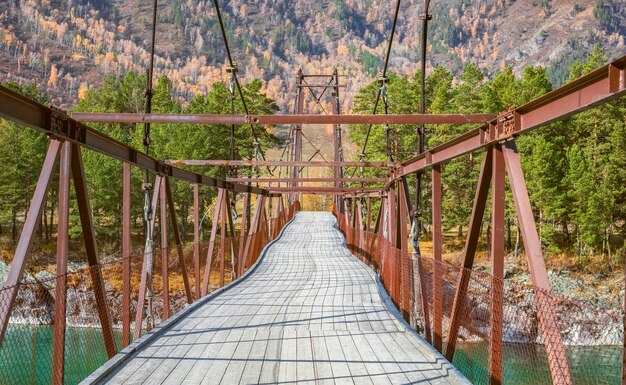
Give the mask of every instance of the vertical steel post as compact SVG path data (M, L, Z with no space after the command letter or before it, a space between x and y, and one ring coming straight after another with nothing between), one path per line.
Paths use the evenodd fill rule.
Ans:
M220 219L220 245L219 249L220 273L220 287L223 287L225 284L225 258L226 236L226 220L228 208L228 191L224 189L222 200L222 202L220 206L221 210Z
M238 276L241 276L245 271L244 259L245 253L244 255L246 244L246 232L248 226L249 208L250 194L245 192L244 197L243 208L244 212L242 218L240 229L240 239L239 244L238 257L239 269Z
M56 162L62 143L56 140L51 140L40 174L19 239L8 275L3 287L5 289L0 291L0 309L0 346L2 342L7 328L13 306L26 264L29 258L33 240L41 217L41 213L46 203L49 186L54 173Z
M152 307L153 285L152 273L153 267L153 238L147 237L145 245L140 284L136 308L135 321L133 336L134 341L140 338L143 323L144 307L146 307L146 299L148 300L146 313L147 317L147 329L150 330L152 326ZM159 197L159 193L163 177L157 176L155 180L153 195L149 209L151 213L155 213L158 205ZM152 215L146 225L147 233L152 235L156 216Z
M261 218L262 211L264 206L264 196L257 196L256 204L254 212L249 229L244 251L243 255L244 263L243 261L244 268L248 266L248 263L251 259L251 254L255 252L254 248L254 244L259 236L258 234L260 226L259 225Z
M161 239L160 243L162 286L162 299L163 303L162 310L162 320L168 319L170 315L169 290L169 248L167 232L167 204L166 189L162 186L159 193L160 203L160 233ZM164 178L164 182L167 186L167 178Z
M492 279L491 296L490 329L489 369L490 385L499 385L503 384L503 332L504 260L505 251L504 247L505 225L505 170L504 159L501 146L497 145L490 149L493 155L492 179L493 187L492 191L491 236Z
M165 184L164 189L166 193L167 203L174 239L176 246L178 258L177 264L181 274L186 295L187 303L191 304L194 301L184 258L184 247L178 226L176 212L170 182L168 178L164 178L164 182Z
M131 260L130 256L131 238L131 163L125 162L123 166L123 188L122 227L122 349L131 343L130 328L130 312L131 272Z
M236 264L235 234L234 223L231 210L230 196L227 192L226 199L225 212L229 230L230 255L231 259L231 278L237 277L236 269L239 267Z
M294 161L302 161L302 124L297 125L294 125L294 134L293 153L292 151ZM304 88L302 87L303 79L302 69L299 69L297 75L297 85L296 108L296 114L303 114L304 108ZM294 166L293 169L292 174L295 179L299 178L300 171L300 167ZM294 194L294 200L299 200L300 198L298 194ZM300 184L297 182L293 182L292 186L296 187Z
M200 207L199 185L194 183L194 197L193 210L194 232L194 273L195 295L196 300L200 298L200 291L201 287L200 282L200 212L199 205Z
M537 231L522 169L515 141L508 141L503 148L505 162L519 223L532 281L534 286L540 327L544 340L551 375L553 383L557 385L567 385L572 384L564 346L560 332L556 311L556 307L552 298L547 272L539 238Z
M69 239L68 235L69 219L71 160L71 142L64 142L62 146L60 160L59 189L58 196L57 251L55 301L54 324L53 347L53 369L52 373L54 385L62 385L64 381L65 355L66 318L67 284L68 245Z
M207 294L210 280L210 276L211 268L213 261L213 255L214 247L220 214L222 208L223 200L225 192L224 189L218 189L218 194L215 206L210 237L203 280L202 294L203 296Z
M372 207L372 201L371 197L367 197L367 211L366 215L367 215L366 221L366 225L365 230L367 231L371 231L371 221L372 215L371 217Z
M389 215L388 224L388 230L389 242L393 248L397 247L398 233L398 228L397 224L398 220L397 206L396 184L393 184L388 191L388 217ZM385 274L391 273L392 275L388 277L386 284L389 285L391 297L398 307L397 299L398 297L396 291L399 284L393 278L393 272L398 268L394 265L392 268L387 270ZM394 254L390 259L391 263L395 264L397 260Z
M441 165L438 164L433 166L431 175L432 193L432 228L433 264L433 346L440 352L442 352L443 318L443 296L442 263L443 243L442 234L442 194Z
M470 278L479 237L486 204L488 196L492 173L492 154L489 148L484 155L475 196L471 215L469 228L463 253L463 262L458 280L452 309L445 357L451 362L453 361L459 329L465 305Z
M424 0L424 5L423 14L419 14L419 19L422 20L421 51L421 59L420 68L421 72L420 81L420 114L426 114L425 98L426 78L426 64L428 33L428 22L433 18L429 13L429 8L430 0ZM416 224L416 231L417 245L419 248L419 242L421 227L421 220L419 216L421 196L422 186L422 171L418 171L416 175L416 200L414 216L414 220L419 221ZM419 153L421 154L425 152L426 145L425 124L419 124L417 131ZM421 255L421 250L416 250L417 255Z
M339 95L339 78L337 68L335 68L333 72L333 90L331 96L331 108L332 114L337 115L341 114ZM337 124L333 126L333 137L334 159L335 162L340 162L342 158L342 132L341 125ZM341 178L343 174L341 167L337 166L334 169L334 178ZM335 181L335 187L341 187L344 183Z
M98 259L98 252L94 226L82 159L79 145L72 144L72 174L81 223L87 258L90 269L92 284L94 289L97 307L105 345L108 357L111 358L116 354L116 348L113 336L112 325L108 310L104 285L104 280L102 276Z
M398 246L401 251L399 260L400 278L400 306L404 319L410 323L411 315L412 287L411 272L412 274L411 260L406 258L409 256L408 249L408 234L407 225L409 217L409 213L407 201L409 199L404 188L405 186L404 180L398 189L399 200L398 198L398 225L399 229L398 234ZM428 306L427 302L423 303Z

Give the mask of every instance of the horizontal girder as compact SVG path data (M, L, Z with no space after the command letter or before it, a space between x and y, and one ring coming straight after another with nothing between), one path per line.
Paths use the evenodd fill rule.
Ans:
M279 125L304 124L431 124L451 124L486 123L496 118L491 114L418 114L362 115L233 115L199 114L161 114L125 113L77 112L72 115L75 120L83 122L128 123L166 123L244 125L249 124Z
M399 165L395 162L347 162L303 161L267 161L245 160L166 160L165 164L180 166L213 166L236 167L241 167L246 166L250 167L261 166L278 167L282 166L289 167L372 167L393 168Z

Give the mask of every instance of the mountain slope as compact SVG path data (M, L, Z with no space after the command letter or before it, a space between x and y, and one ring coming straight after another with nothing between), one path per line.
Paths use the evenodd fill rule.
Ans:
M265 80L267 90L279 103L284 111L291 110L297 69L302 68L305 73L330 73L335 66L347 77L343 111L349 111L354 92L372 80L382 63L393 15L393 2L375 2L371 0L258 0L252 1L232 0L221 5L232 51L244 79L259 78ZM0 4L0 80L37 81L53 98L53 103L65 107L72 106L83 90L98 85L104 75L120 75L130 70L142 73L147 66L152 14L152 2L113 0L10 0ZM488 75L509 64L518 72L527 64L547 65L555 83L563 82L568 63L590 51L592 44L600 43L610 58L625 54L626 0L480 0L443 0L432 3L429 54L430 65L443 65L458 72L466 62L476 62ZM212 1L170 1L159 1L157 33L157 74L167 74L174 82L176 96L184 101L225 77L225 53ZM402 6L390 67L400 74L412 75L418 66L421 1L404 1ZM308 111L315 111L312 98L308 102Z

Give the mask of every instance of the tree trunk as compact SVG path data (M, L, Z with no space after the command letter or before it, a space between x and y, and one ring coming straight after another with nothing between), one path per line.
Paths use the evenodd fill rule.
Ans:
M519 223L516 229L516 239L515 243L514 256L517 257L519 253L520 239L520 234Z
M40 216L39 224L38 225L37 237L40 241L43 240L43 212Z
M457 236L459 237L463 237L462 225L459 225L458 228Z
M43 233L45 233L46 242L49 242L49 233L48 229L49 227L48 220L48 216L46 208L44 206L44 210L42 210L42 214L43 218L42 221L44 228Z
M491 220L487 227L486 238L486 242L487 254L490 259L491 257Z
M54 224L55 206L55 200L51 200L50 205L51 203L50 214L50 239L52 236L53 228Z
M512 245L511 223L511 221L510 217L507 217L506 220L506 251L509 252L511 251Z
M15 205L12 209L12 242L15 243L17 239L17 211L15 207Z

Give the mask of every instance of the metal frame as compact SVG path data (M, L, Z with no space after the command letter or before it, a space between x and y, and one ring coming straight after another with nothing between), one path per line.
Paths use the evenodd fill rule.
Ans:
M301 125L306 124L313 125L317 124L321 125L328 124L336 125L355 124L370 124L375 125L394 124L478 124L490 122L496 117L491 114L400 114L378 115L371 114L353 115L310 115L302 114L303 110L300 105L304 98L298 97L298 113L291 115L222 115L200 114L160 114L126 113L77 112L72 114L73 119L80 122L125 123L163 123L196 124L241 125L255 124L262 125ZM337 85L329 84L328 88L336 89ZM307 86L298 84L299 89Z

